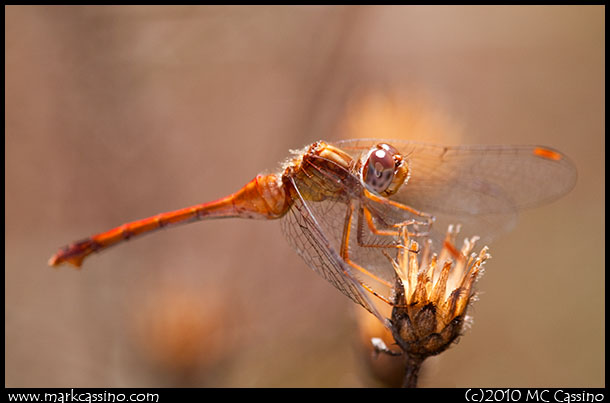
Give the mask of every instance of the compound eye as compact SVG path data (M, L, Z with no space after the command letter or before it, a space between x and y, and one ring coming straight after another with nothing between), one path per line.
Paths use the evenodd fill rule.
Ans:
M382 193L389 187L393 180L395 169L395 165L394 154L387 148L380 145L370 153L366 165L364 175L364 180L368 187L378 193Z

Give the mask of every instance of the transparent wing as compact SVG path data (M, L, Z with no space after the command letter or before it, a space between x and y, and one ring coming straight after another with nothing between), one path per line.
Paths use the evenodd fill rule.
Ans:
M447 223L462 223L467 232L476 232L486 240L490 240L495 235L506 231L514 225L518 209L533 207L553 201L570 191L575 184L577 176L575 167L566 156L555 150L539 146L442 146L406 141L367 139L340 141L334 144L358 158L375 144L385 141L397 148L408 160L411 172L409 180L391 199L436 216L432 238L442 239Z
M293 181L293 204L290 210L281 220L282 231L291 245L310 267L348 297L368 310L384 323L386 319L379 313L374 303L370 299L371 295L361 286L352 267L347 264L340 256L341 237L347 205L339 200L328 200L320 202L306 202L299 192L297 184ZM389 262L385 260L389 267Z

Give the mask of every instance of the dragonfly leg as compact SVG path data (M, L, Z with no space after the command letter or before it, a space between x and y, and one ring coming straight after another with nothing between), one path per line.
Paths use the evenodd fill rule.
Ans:
M344 223L343 235L340 254L341 258L351 267L367 276L384 285L391 288L392 284L385 280L380 278L356 263L349 258L349 240L351 235L351 231L354 212L354 205L349 202ZM375 291L361 281L356 279L363 288L386 303L392 305L393 305L392 301Z
M430 231L419 231L420 226L428 228L434 223L435 217L432 215L395 201L378 196L366 189L364 189L364 196L373 202L381 204L385 204L397 209L401 210L421 218L421 220L415 219L410 219L389 225L389 228L394 228L400 230L402 227L409 226L415 231L407 233L409 236L420 237L428 236ZM370 209L364 206L363 211L367 224L370 229L374 234L379 235L397 236L399 235L397 231L385 230L379 230L375 225L373 219L373 214Z
M377 228L373 218L373 214L369 208L364 206L359 209L358 216L358 228L357 237L358 245L362 247L385 248L395 248L400 249L405 248L405 245L396 241L390 244L384 243L367 243L364 239L364 222L373 234L380 236L392 237L396 238L403 234L403 230L410 226L426 225L426 223L412 219L406 220L402 222L393 224L388 227L393 228L397 230L385 229L384 230ZM407 232L407 235L413 237L422 236L426 236L429 232L420 232L416 230L415 232Z
M397 244L368 244L363 241L364 233L364 227L363 222L365 222L372 233L379 236L398 237L400 234L400 230L404 227L418 223L419 222L411 219L391 225L390 228L395 228L398 230L384 230L378 229L373 219L373 215L370 209L364 206L359 209L358 224L358 235L357 239L360 246L367 247L401 247Z
M418 210L411 207L377 195L364 188L364 196L369 199L375 202L384 204L388 204L393 207L410 213L419 217L425 220L422 224L431 224L434 220L434 216L430 214Z

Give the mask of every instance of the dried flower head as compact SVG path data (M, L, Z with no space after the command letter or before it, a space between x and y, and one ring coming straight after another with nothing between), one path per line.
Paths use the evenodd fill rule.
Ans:
M490 257L486 246L477 254L472 252L478 237L466 238L461 249L457 249L455 245L459 227L450 226L439 255L431 253L431 240L426 241L422 248L403 231L402 240L404 248L400 249L396 259L389 258L396 272L395 295L391 321L391 331L396 342L406 355L407 363L407 373L406 386L415 386L419 367L425 358L438 354L448 348L461 332L468 320L466 313L469 303L474 300L474 284L481 275L484 263Z

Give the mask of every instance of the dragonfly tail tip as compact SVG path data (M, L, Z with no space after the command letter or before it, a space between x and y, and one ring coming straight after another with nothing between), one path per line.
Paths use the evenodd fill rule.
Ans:
M47 262L49 266L53 267L57 267L59 264L58 259L56 255L53 255Z
M66 259L60 256L56 255L53 255L48 261L48 265L52 267L57 268L63 263L68 263L72 265L76 269L80 270L84 258L80 257L81 258L72 258Z

